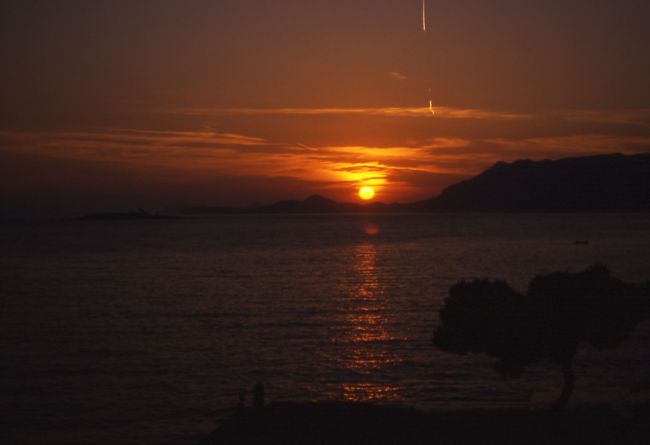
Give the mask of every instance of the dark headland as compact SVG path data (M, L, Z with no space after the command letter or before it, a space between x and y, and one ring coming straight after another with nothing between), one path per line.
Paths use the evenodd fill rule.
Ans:
M439 196L427 200L411 203L385 203L375 202L366 204L337 202L315 194L303 201L283 200L270 205L260 205L243 208L213 207L186 207L181 210L183 214L204 215L254 213L270 214L277 213L391 213L418 212L641 212L650 211L650 154L627 155L611 154L605 155L537 161L521 160L510 163L498 162L477 176L445 188Z
M425 208L436 211L513 212L630 212L650 210L650 154L629 155L613 154L597 156L567 158L553 161L549 160L537 161L522 160L511 163L499 162L477 176L446 188L440 196L420 204Z

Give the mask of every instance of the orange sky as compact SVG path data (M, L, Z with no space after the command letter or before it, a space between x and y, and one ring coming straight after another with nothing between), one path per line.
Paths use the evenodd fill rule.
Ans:
M199 205L245 205L320 193L335 199L354 201L360 185L373 185L381 202L410 201L432 197L447 185L477 173L499 160L538 159L613 152L650 152L650 62L647 56L649 6L643 2L568 1L556 6L523 1L468 2L428 2L427 33L421 30L421 2L400 0L350 1L158 1L38 2L8 2L1 7L0 55L8 68L0 72L0 185L3 189L2 212L6 215L144 207L154 209L181 202Z

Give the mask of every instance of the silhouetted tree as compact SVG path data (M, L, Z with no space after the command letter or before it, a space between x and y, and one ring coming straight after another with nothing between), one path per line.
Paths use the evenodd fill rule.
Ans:
M568 402L574 387L573 359L580 344L586 341L598 349L616 348L630 334L638 323L648 318L650 284L632 285L613 277L605 266L595 265L580 273L556 272L536 277L530 282L526 296L517 293L503 281L478 280L458 283L452 286L440 312L440 325L434 334L433 342L436 347L456 354L481 353L499 359L494 366L505 377L520 377L527 365L539 361L547 360L561 365L564 376L564 384L560 395L553 407L561 410Z

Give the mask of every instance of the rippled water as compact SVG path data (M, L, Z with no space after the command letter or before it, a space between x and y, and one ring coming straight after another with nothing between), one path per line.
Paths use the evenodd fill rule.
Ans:
M522 291L533 274L560 269L579 270L598 260L609 265L615 275L633 281L650 278L650 215L316 215L312 216L239 216L191 220L134 222L50 222L0 225L1 375L3 433L16 443L191 443L215 426L215 421L235 405L240 392L263 380L269 400L357 400L435 407L490 406L534 403L554 396L561 378L555 369L542 366L531 369L521 380L501 380L484 357L458 357L434 350L430 342L439 309L450 285L466 277L502 277ZM650 388L650 328L643 324L624 348L605 354L585 350L580 353L576 399L626 401L631 388ZM575 239L589 239L588 245L575 245Z

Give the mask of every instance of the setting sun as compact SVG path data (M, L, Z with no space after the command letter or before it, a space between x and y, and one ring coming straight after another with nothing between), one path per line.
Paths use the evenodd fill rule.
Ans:
M364 200L368 200L372 199L375 195L375 192L373 188L368 186L361 187L358 194L360 198Z

